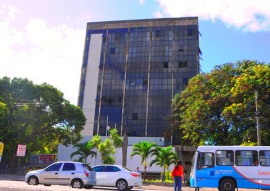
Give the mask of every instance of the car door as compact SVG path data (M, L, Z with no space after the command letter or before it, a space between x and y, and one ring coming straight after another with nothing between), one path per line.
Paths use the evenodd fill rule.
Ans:
M106 185L111 186L115 186L116 184L116 182L119 178L121 170L117 167L112 165L109 165L105 166L103 170L103 175L102 177L105 181L106 179Z
M70 184L72 179L75 177L76 173L76 165L74 163L66 162L65 162L60 170L58 176L59 184L63 184L66 185ZM78 171L77 173L79 173Z
M56 163L51 165L46 168L40 173L39 178L40 183L45 184L58 184L59 172L60 169L63 163Z
M93 167L93 168L96 173L96 185L106 185L106 180L104 179L104 175L103 171L104 167L102 164L101 166L97 166Z

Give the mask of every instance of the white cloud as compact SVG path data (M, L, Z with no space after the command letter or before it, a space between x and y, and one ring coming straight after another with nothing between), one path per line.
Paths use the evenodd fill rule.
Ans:
M145 0L139 0L139 4L142 5L143 5Z
M159 4L161 10L160 11L163 16L179 17L194 16L198 16L202 20L210 20L214 22L216 20L220 20L228 26L232 26L238 28L249 31L260 31L258 30L266 31L270 31L270 1L268 0L204 0L156 0Z
M10 9L8 14L1 14L3 10L0 6L0 16L5 16L0 19L0 77L7 76L11 78L18 77L27 78L37 84L45 82L50 84L62 91L65 98L75 104L77 103L78 92L80 76L81 61L82 61L85 30L81 30L75 29L64 24L52 27L49 27L45 21L41 19L30 19L24 27L23 29L15 27L12 22L16 15Z
M155 13L153 14L155 18L162 18L163 16L163 14L159 11L155 11L157 12L153 12Z

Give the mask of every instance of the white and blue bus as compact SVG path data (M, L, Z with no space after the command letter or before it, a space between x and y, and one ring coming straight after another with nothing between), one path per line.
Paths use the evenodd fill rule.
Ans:
M270 189L270 146L199 146L194 156L192 163L192 167L190 177L190 186L195 188L195 190L199 190L199 188L207 187L210 188L217 188L221 191L233 191L237 188L264 189Z

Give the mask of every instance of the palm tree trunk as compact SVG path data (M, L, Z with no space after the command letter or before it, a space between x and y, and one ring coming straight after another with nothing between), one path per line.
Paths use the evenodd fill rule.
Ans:
M144 169L144 182L146 178L146 172L147 166L145 164Z
M165 168L164 166L163 171L162 182L165 182Z

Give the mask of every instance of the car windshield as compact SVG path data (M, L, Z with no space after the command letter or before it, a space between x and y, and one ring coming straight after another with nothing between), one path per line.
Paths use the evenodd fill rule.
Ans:
M88 170L89 171L93 171L93 169L87 164L82 164L84 168Z

